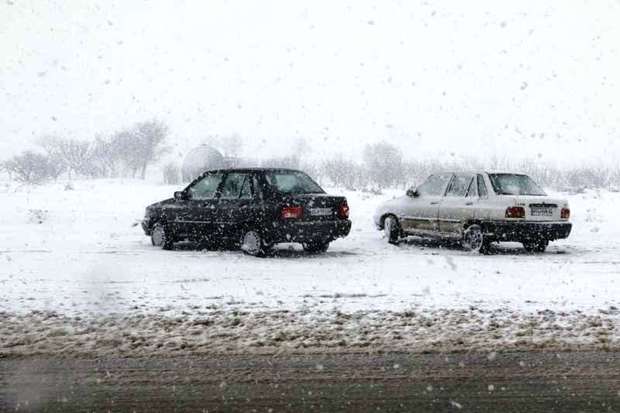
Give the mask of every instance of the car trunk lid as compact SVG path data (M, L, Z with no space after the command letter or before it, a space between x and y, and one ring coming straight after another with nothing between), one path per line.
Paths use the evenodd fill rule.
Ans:
M514 205L522 207L525 209L525 219L529 221L561 221L561 212L563 208L567 208L568 204L566 200L544 196L516 196L514 199Z

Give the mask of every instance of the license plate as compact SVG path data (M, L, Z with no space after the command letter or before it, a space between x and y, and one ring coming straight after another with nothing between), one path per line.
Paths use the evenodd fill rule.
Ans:
M310 211L310 215L315 216L328 216L333 214L333 210L330 208L311 208Z
M548 207L538 207L536 208L532 208L531 211L531 215L534 216L542 216L549 217L554 215L554 212L555 208Z

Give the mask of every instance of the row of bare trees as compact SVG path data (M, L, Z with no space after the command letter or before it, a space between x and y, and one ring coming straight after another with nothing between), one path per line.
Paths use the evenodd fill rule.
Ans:
M476 159L461 160L452 162L429 159L419 160L403 160L397 172L383 176L364 162L357 162L341 157L336 157L311 167L315 177L323 182L354 190L367 190L373 192L386 188L404 188L421 184L432 173L448 171L473 171L490 170L513 171L527 174L544 187L554 190L576 193L580 193L588 189L605 189L615 191L620 191L620 166L598 165L593 164L589 165L565 167L550 165L542 161L527 159L497 164Z
M53 136L42 137L38 143L40 151L26 151L0 164L0 168L7 172L11 178L24 183L38 183L51 179L56 179L66 173L70 179L75 176L92 178L119 177L145 178L148 166L158 160L168 149L165 144L169 131L165 124L157 120L148 120L119 131L108 137L98 137L93 140L83 140Z
M311 159L307 154L310 150L308 143L300 139L293 149L292 155L255 161L265 166L303 169L322 182L343 188L375 191L391 187L404 187L421 183L429 174L440 171L493 170L519 171L528 174L544 186L560 190L579 191L588 188L604 188L620 190L620 167L594 165L568 168L553 166L539 160L481 159L470 158L451 161L439 161L435 159L407 159L399 147L384 141L366 145L360 160L352 160L341 155L322 160ZM64 175L97 178L122 177L145 178L148 167L158 160L168 149L165 144L169 131L166 125L156 120L139 123L115 133L108 137L99 137L91 141L54 137L45 137L39 141L40 151L27 151L0 164L0 168L4 170L15 180L26 183L37 183ZM239 165L232 161L231 165L244 166L244 161L237 156L243 144L241 137L235 135L215 142L233 159L239 159ZM165 184L181 184L180 167L174 163L168 163L162 170Z
M318 162L296 157L287 157L273 163L277 166L284 166L304 169L323 183L354 190L366 190L375 192L385 188L404 188L422 183L430 174L445 171L466 171L497 170L521 172L529 175L545 187L556 190L578 192L591 188L609 189L616 191L620 191L620 166L599 165L595 164L569 167L552 165L538 159L501 159L495 158L487 159L475 158L461 159L449 161L426 158L422 159L408 159L398 147L387 142L380 142L364 146L362 158L358 161L338 155Z

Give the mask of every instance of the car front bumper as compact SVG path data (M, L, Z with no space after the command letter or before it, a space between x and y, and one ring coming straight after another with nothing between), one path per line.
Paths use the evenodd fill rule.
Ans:
M487 233L499 241L519 241L535 239L545 239L550 241L568 238L572 229L572 224L567 222L495 222L487 225Z
M145 235L149 236L151 235L150 224L150 220L145 219L141 221L141 226L145 234Z
M307 242L316 241L329 242L339 238L346 237L350 232L352 224L350 220L338 220L336 221L329 221L283 222L276 224L267 236L272 243L287 242Z

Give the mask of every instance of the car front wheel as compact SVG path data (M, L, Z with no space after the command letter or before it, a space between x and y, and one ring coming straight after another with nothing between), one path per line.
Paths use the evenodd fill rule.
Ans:
M479 225L471 225L464 231L463 236L461 243L464 249L474 252L478 252L484 254L488 253L490 244L490 242Z
M153 246L161 248L165 250L172 250L174 246L174 237L168 229L166 225L162 223L156 223L153 227L151 233L151 241Z
M389 214L384 220L384 231L385 237L390 244L397 244L399 240L400 236L400 227L397 218Z

